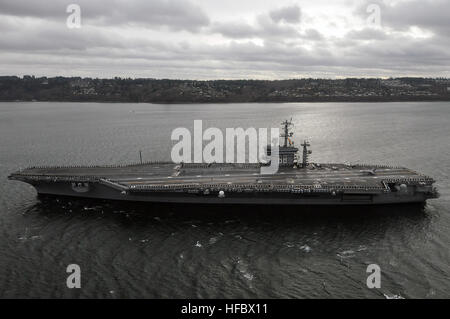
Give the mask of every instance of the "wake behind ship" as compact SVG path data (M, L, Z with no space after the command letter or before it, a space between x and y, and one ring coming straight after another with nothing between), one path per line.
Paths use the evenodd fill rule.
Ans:
M207 164L159 162L118 166L62 167L32 167L12 173L8 178L32 184L39 194L115 200L173 203L239 204L310 205L362 205L408 203L419 203L438 196L438 191L433 187L434 179L406 168L377 165L323 164L309 162L309 143L305 141L301 146L303 147L301 161L297 159L298 150L289 139L293 135L289 131L292 122L284 121L283 128L284 145L279 147L279 171L275 174L261 174L261 167L268 164L241 164L213 163ZM272 151L268 147L268 156Z

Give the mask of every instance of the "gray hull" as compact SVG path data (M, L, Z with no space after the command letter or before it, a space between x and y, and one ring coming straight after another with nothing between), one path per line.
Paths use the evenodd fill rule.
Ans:
M241 192L242 193L226 193L224 198L219 197L217 192L212 192L208 195L183 192L154 192L122 193L122 191L111 188L101 184L91 184L88 191L84 192L80 192L74 191L70 183L65 182L51 183L40 182L34 185L38 194L44 195L61 196L66 196L78 198L83 198L143 202L168 203L207 204L232 204L269 205L362 205L385 204L394 204L417 203L425 202L428 197L423 193L409 194L362 194L346 195L342 194L333 196L329 194L317 194L313 193L303 194L281 193L274 194Z
M165 203L229 204L276 205L361 205L419 203L439 195L432 185L435 180L402 167L377 166L376 172L367 170L373 169L374 165L368 165L320 164L312 165L307 168L280 167L278 173L271 175L264 175L260 173L261 165L245 164L189 164L179 165L172 163L149 163L137 165L94 167L52 167L30 168L11 174L10 179L25 182L34 186L39 194L111 200Z

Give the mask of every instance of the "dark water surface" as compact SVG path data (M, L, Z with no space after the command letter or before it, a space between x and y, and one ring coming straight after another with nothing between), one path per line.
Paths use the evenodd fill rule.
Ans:
M164 298L204 297L307 298L322 297L381 298L399 295L405 298L450 298L450 102L394 103L213 104L197 105L108 104L88 103L0 103L0 297L135 297ZM140 148L145 160L169 160L171 147L170 134L175 127L192 127L194 119L202 119L205 127L277 127L282 120L292 117L295 124L295 140L310 139L315 162L348 162L391 164L406 166L436 178L441 195L439 199L428 201L426 206L357 207L352 209L285 207L209 207L144 205L91 201L39 199L31 185L7 180L9 172L30 165L110 164L138 161ZM82 289L66 288L66 266L72 262L81 266ZM368 289L366 267L373 263L379 264L382 271L381 289Z

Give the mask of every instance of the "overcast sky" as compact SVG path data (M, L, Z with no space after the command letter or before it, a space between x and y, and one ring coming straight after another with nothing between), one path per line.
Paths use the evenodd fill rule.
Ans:
M141 77L194 79L241 78L274 79L309 77L334 78L348 77L437 76L450 77L450 0L314 0L306 1L284 0L46 0L0 0L0 75L16 75L33 74L38 76ZM67 28L67 6L73 3L81 7L81 28Z

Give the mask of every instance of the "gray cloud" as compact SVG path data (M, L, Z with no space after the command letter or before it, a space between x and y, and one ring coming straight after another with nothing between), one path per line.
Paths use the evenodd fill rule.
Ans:
M317 41L324 40L324 36L321 33L314 29L306 29L302 34L302 38L310 40Z
M4 15L10 15L22 17L30 17L54 19L64 22L68 15L66 11L67 6L72 3L80 5L83 21L91 24L117 25L126 24L134 25L138 24L158 27L165 26L175 30L182 30L197 31L202 27L207 26L210 22L208 17L200 7L187 0L153 0L149 1L129 0L98 0L94 1L88 0L32 1L24 0L2 0L0 3L0 12Z
M229 22L217 22L212 25L211 30L212 32L222 34L223 36L235 39L242 38L251 38L259 35L261 31L257 28L244 21L231 21Z
M387 34L384 31L370 27L366 27L366 28L359 30L353 30L348 33L347 33L346 37L347 39L356 40L384 40L388 38Z
M301 12L299 6L289 6L270 11L264 14L259 14L256 18L255 24L252 25L244 21L233 21L214 23L211 29L214 32L219 33L226 37L233 38L233 39L258 37L261 38L272 38L276 37L291 38L300 36L299 30L298 26L290 25L300 23L300 18Z
M274 22L278 23L281 21L283 21L287 23L299 23L300 21L301 15L301 11L299 6L297 5L293 5L291 6L285 7L273 10L269 12L269 16Z
M307 9L296 10L297 6L285 6L259 11L250 16L239 15L233 16L212 15L195 0L160 0L146 1L132 0L92 1L82 0L78 1L82 9L82 29L69 29L65 27L65 0L39 3L20 0L0 0L0 74L72 75L102 77L115 76L177 78L289 78L301 76L324 77L347 76L392 76L405 75L450 76L450 59L448 30L450 22L443 19L436 11L442 1L424 0L432 6L423 11L428 17L418 18L418 0L412 0L382 9L382 28L374 28L356 24L342 35L325 32L330 24L335 25L332 30L340 28L340 21L325 20L321 26L325 26L325 30L306 24ZM413 24L435 33L430 37L413 37L406 32ZM366 8L358 7L356 17L347 16L348 25L367 16ZM350 8L357 7L358 1Z
M295 28L291 26L275 24L265 16L261 16L257 19L258 23L254 26L242 21L235 21L216 23L212 26L211 31L233 39L241 39L257 37L260 38L272 38L270 37L286 38L299 37L299 31Z

